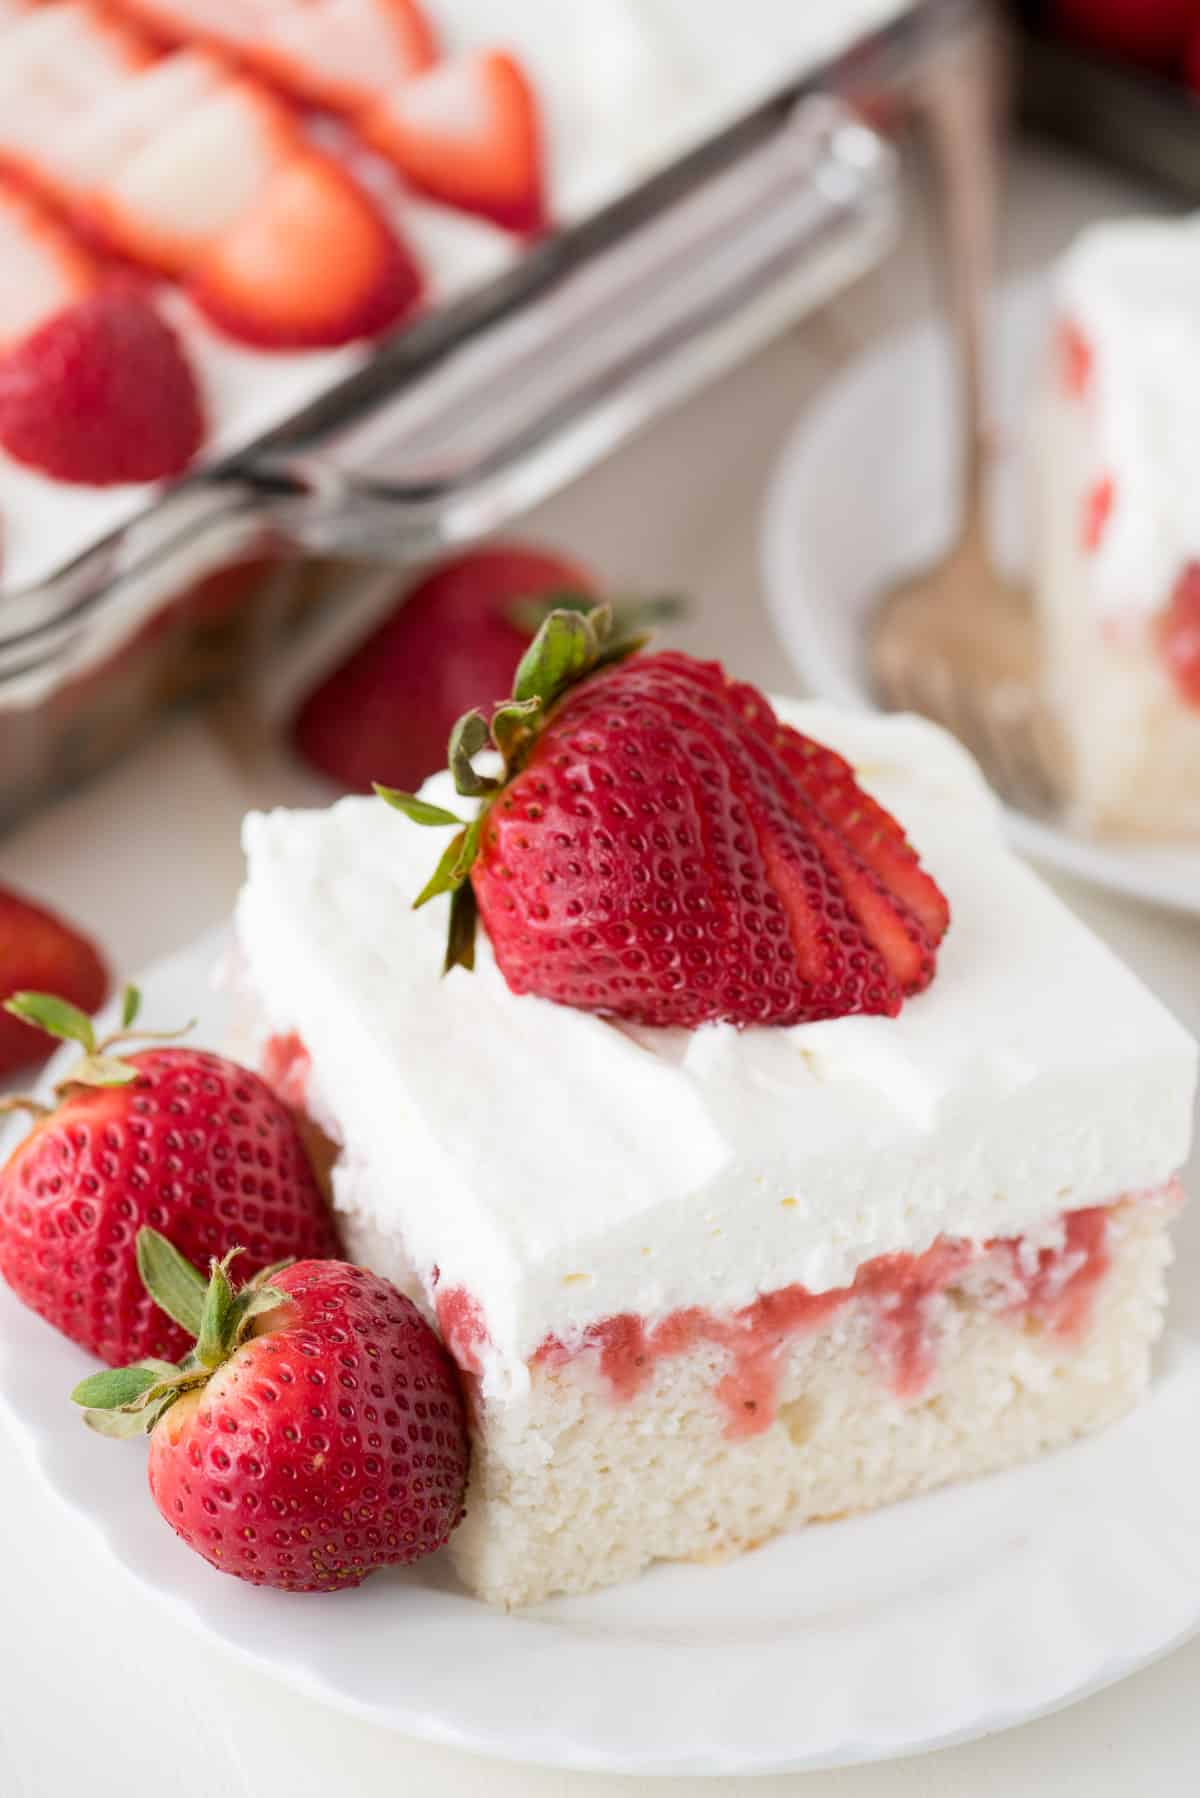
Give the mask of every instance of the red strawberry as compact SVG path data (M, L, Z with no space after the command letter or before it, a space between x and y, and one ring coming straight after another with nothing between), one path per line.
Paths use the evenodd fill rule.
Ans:
M98 486L165 479L183 473L204 441L204 418L196 381L176 335L145 295L123 286L99 292L57 313L0 361L0 442L10 455L60 481Z
M594 581L579 565L553 552L518 543L494 543L454 556L426 573L341 667L328 676L303 704L292 728L295 747L308 762L348 789L369 793L375 780L397 787L415 787L444 762L450 730L463 712L509 691L516 666L539 622L521 622L520 602L549 595L594 594Z
M139 1279L134 1246L138 1226L146 1222L166 1231L183 1255L203 1261L241 1243L248 1274L290 1255L329 1256L338 1253L335 1232L291 1114L258 1076L219 1056L188 1047L154 1047L115 1060L111 1052L127 1032L97 1043L89 1018L42 995L26 994L10 1002L21 1016L81 1042L86 1056L58 1090L58 1105L43 1113L0 1171L0 1272L20 1299L84 1348L114 1364L148 1355L176 1358L188 1347L184 1333L150 1302ZM131 1023L135 994L125 1009Z
M511 231L533 235L547 226L540 116L536 96L519 64L505 52L491 51L441 65L395 90L358 121L365 137L400 169L410 183L436 200L482 216Z
M1174 587L1169 604L1160 624L1160 648L1174 683L1185 703L1200 707L1200 562L1191 562L1185 566Z
M259 200L197 261L187 287L194 302L218 327L240 340L275 349L329 347L381 333L395 326L419 305L424 281L415 259L362 187L332 159L315 152L287 160L270 180Z
M89 1013L101 1007L110 987L107 969L96 947L61 918L6 889L0 887L0 1002L30 988L43 989ZM44 1032L0 1008L0 1078L45 1060L54 1046Z
M460 793L483 797L483 812L456 836L417 903L452 892L449 965L472 963L476 905L486 926L495 958L511 989L647 1025L692 1028L707 1021L785 1025L860 1012L892 1015L931 979L949 908L894 821L862 791L842 759L779 724L766 699L719 669L680 654L631 655L638 645L609 642L607 612L553 614L520 664L512 701L498 708L489 725L478 711L460 720L450 741L451 764ZM440 808L381 786L381 795L424 825L458 822ZM477 775L471 759L490 742L504 754L506 772L500 781Z
M219 1570L259 1585L291 1591L333 1591L358 1585L379 1567L410 1564L443 1546L462 1517L469 1453L464 1405L454 1363L413 1304L383 1278L339 1261L303 1261L234 1294L223 1266L215 1264L209 1286L152 1231L142 1231L138 1250L151 1290L186 1296L201 1365L176 1369L164 1364L96 1375L72 1393L96 1429L115 1435L150 1432L149 1484L159 1511L187 1544Z
M1051 22L1073 39L1118 58L1167 69L1182 52L1196 19L1196 0L1051 0Z

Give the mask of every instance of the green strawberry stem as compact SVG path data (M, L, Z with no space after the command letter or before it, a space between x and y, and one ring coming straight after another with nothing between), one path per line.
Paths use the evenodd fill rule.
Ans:
M144 1225L139 1231L136 1242L137 1265L145 1287L158 1306L197 1339L195 1347L177 1365L152 1359L120 1369L107 1369L80 1382L69 1396L84 1409L84 1422L99 1433L119 1438L149 1433L168 1408L187 1392L201 1390L213 1372L225 1363L252 1333L255 1319L287 1302L287 1295L269 1281L290 1263L284 1261L266 1269L236 1291L229 1278L229 1268L241 1249L234 1248L220 1261L212 1261L208 1280L160 1233Z
M78 1043L84 1051L80 1060L54 1090L59 1099L78 1086L112 1087L129 1084L138 1076L136 1067L110 1052L131 1041L168 1042L181 1038L194 1028L195 1019L179 1029L164 1032L133 1028L141 1007L141 993L132 983L123 990L120 1028L98 1039L93 1020L75 1006L51 993L19 991L4 1002L6 1012L62 1041ZM24 1095L0 1101L0 1112L22 1109L37 1117L49 1116L53 1108Z
M511 697L493 709L490 720L478 709L467 713L455 724L448 746L448 761L459 795L482 802L474 818L466 819L414 795L377 784L375 794L414 823L431 828L454 826L456 831L432 875L413 901L415 910L443 893L452 896L444 973L457 966L473 969L478 914L470 879L488 808L521 769L555 705L573 688L603 668L619 663L645 646L646 635L614 636L612 606L588 604L568 595L568 604L549 612L518 666ZM499 777L479 774L473 759L488 747L499 753L503 766Z

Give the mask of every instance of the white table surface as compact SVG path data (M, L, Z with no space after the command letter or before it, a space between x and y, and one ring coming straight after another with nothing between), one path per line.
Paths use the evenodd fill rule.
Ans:
M124 1581L80 1526L63 1516L4 1442L0 1534L5 1549L0 1622L0 1798L144 1798L285 1793L291 1798L367 1798L398 1793L576 1798L695 1792L698 1782L625 1780L497 1766L417 1744L321 1708L239 1665L220 1648L174 1623ZM532 529L577 551L615 579L690 592L697 611L676 639L684 646L720 655L746 676L780 690L790 678L761 606L756 540L760 494L773 453L803 402L836 364L881 328L913 318L929 303L918 203L903 247L882 278L873 278L677 413L536 515ZM231 734L197 717L177 722L118 770L0 841L0 874L87 920L123 973L181 945L227 913L241 873L237 822L248 805L301 798L311 786L279 757L260 749L230 753ZM712 1793L797 1794L812 1798L986 1798L1034 1792L1112 1798L1140 1789L1151 1798L1195 1797L1200 1781L1200 1640L1132 1679L1066 1712L991 1739L907 1762L826 1774L711 1783ZM1014 161L1007 266L1020 269L1046 260L1084 219L1148 203L1138 191L1041 152L1023 151ZM1200 1029L1200 925L1059 883L1067 898L1195 1026ZM147 1529L161 1527L147 1505Z

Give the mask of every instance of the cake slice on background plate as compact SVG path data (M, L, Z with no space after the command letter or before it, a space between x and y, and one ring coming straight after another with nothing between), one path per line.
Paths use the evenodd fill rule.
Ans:
M1186 1033L1005 847L994 806L970 759L933 725L764 699L708 662L612 650L599 623L555 615L521 664L512 703L463 721L451 742L455 774L391 799L419 822L455 829L431 880L430 835L374 798L247 819L248 876L236 912L246 1033L269 1079L312 1120L351 1254L404 1286L439 1324L470 1391L475 1450L467 1519L451 1543L460 1577L483 1598L513 1605L630 1578L657 1558L705 1559L750 1547L789 1523L861 1510L1036 1455L1117 1419L1146 1388L1190 1127L1197 1056ZM491 734L505 765L479 757Z
M1200 839L1200 385L1200 217L1181 221L1122 221L1089 228L1061 261L1055 274L1053 355L1039 395L1030 444L1035 586L1049 689L1071 748L1077 819L1086 828L1120 834Z

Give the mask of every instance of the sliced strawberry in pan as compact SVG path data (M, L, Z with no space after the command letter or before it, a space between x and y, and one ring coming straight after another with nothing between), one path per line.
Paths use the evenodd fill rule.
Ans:
M278 169L301 150L300 131L289 109L255 82L230 79L216 88L120 165L108 181L88 196L83 210L91 226L120 253L169 274L183 274L261 199Z
M516 59L494 50L443 64L397 89L358 122L368 140L395 164L414 187L440 202L480 215L512 231L533 235L547 223L539 109L535 93Z
M423 285L420 267L365 191L334 160L312 151L292 159L278 170L258 200L231 229L223 234L196 266L187 287L193 301L208 318L229 335L261 347L281 349L332 346L386 331L411 312L420 301Z
M143 37L93 7L76 4L47 6L11 21L0 37L0 160L32 184L61 193L56 164L62 133L147 64L152 54Z

